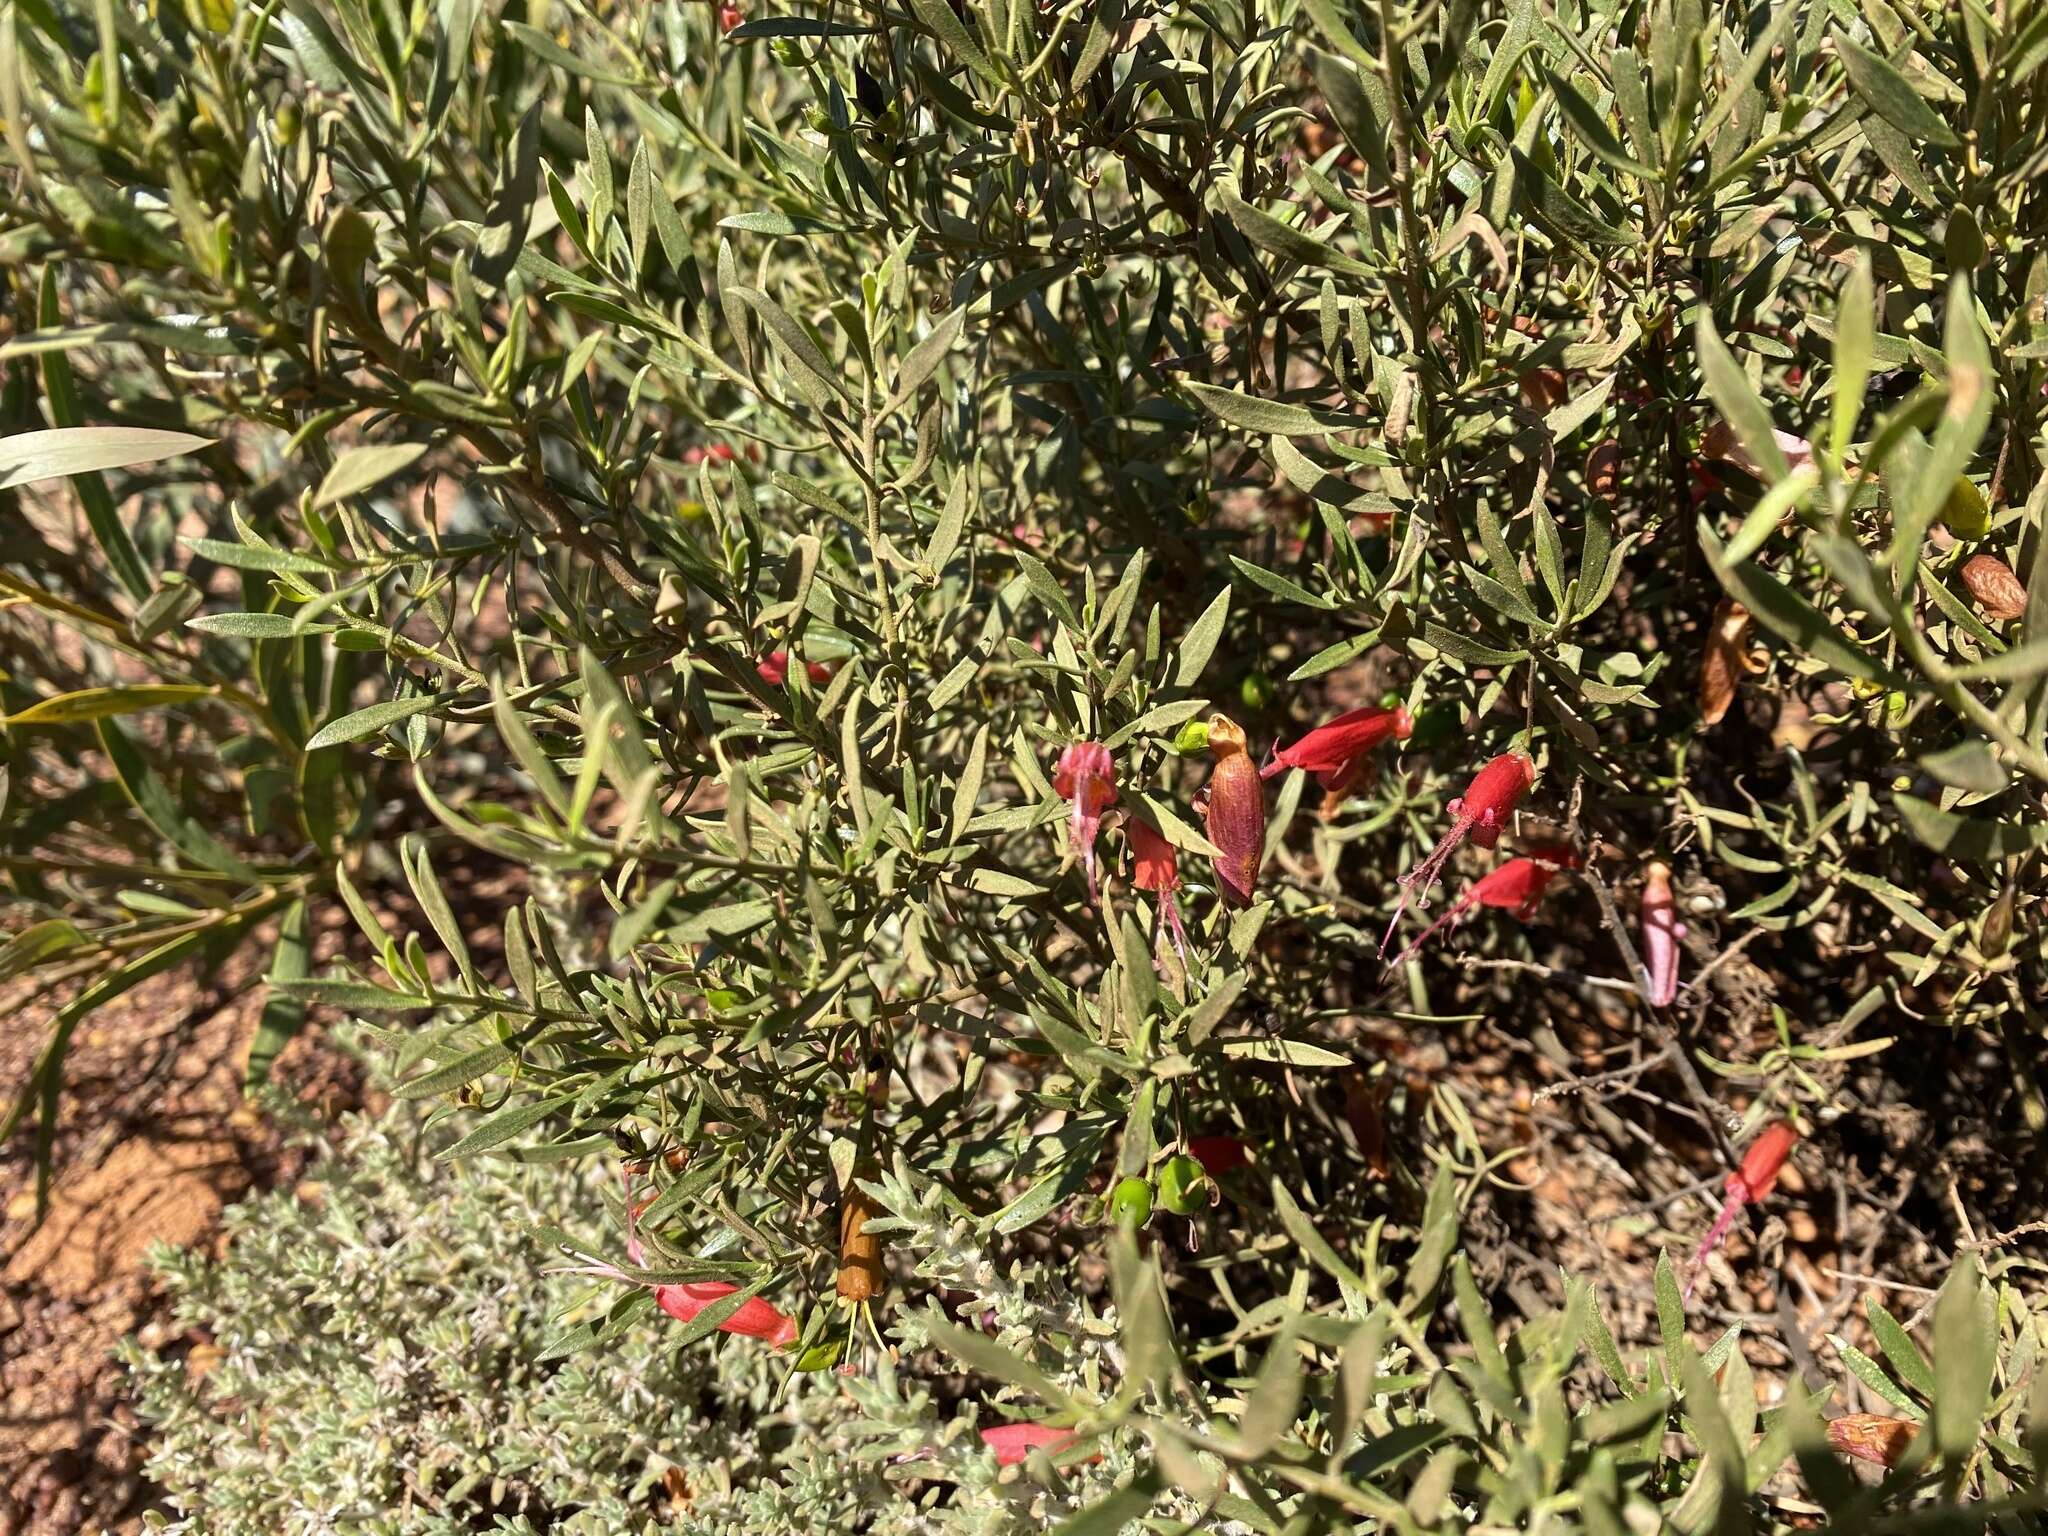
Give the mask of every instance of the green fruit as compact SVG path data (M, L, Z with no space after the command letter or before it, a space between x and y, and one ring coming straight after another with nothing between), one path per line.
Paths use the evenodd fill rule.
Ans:
M1981 491L1965 476L1959 476L1947 498L1940 521L1959 539L1974 540L1984 537L1990 530L1989 507Z
M1199 1162L1183 1153L1169 1159L1160 1169L1157 1180L1159 1205L1168 1212L1183 1216L1191 1216L1214 1202L1216 1193Z
M1107 1201L1107 1214L1112 1222L1120 1226L1140 1226L1149 1220L1153 1206L1153 1193L1150 1185L1142 1178L1133 1176L1123 1178L1114 1187Z
M1201 720L1190 720L1181 727L1174 741L1174 749L1177 754L1184 756L1200 755L1206 751L1208 742L1208 727L1206 722Z
M1270 708L1274 702L1275 690L1273 681L1267 673L1258 671L1246 675L1240 684L1240 698L1245 709L1250 712L1261 712Z

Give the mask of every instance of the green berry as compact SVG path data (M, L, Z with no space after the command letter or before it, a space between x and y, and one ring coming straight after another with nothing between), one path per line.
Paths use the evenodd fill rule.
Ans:
M1153 1193L1148 1181L1131 1175L1122 1179L1115 1185L1107 1201L1107 1214L1113 1223L1120 1226L1140 1226L1150 1219L1153 1206Z
M1165 1161L1158 1174L1158 1204L1174 1215L1191 1216L1215 1202L1215 1190L1198 1161L1184 1154L1179 1154Z

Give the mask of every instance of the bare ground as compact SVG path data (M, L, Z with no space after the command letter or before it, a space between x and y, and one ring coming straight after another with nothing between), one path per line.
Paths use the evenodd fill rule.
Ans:
M151 1244L214 1244L223 1207L251 1191L295 1178L303 1158L242 1095L243 1069L263 1004L262 950L246 947L206 986L187 969L160 976L92 1014L69 1050L51 1197L45 1218L37 1224L34 1135L28 1126L0 1151L0 1536L70 1536L78 1531L136 1531L151 1500L141 1469L147 1449L112 1347L129 1334L156 1348L174 1341L175 1326L144 1262ZM324 1113L338 1113L360 1101L363 1081L355 1064L313 1031L297 1039L278 1061L277 1080ZM41 1050L55 1003L22 1006L0 1038L0 1101L13 1102Z

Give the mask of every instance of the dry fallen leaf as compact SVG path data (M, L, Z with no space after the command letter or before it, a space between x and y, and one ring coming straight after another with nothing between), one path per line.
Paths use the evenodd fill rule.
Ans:
M1827 1422L1827 1438L1831 1447L1842 1453L1889 1469L1895 1467L1914 1437L1918 1425L1909 1420L1872 1414L1847 1414Z
M1720 722L1732 703L1742 676L1762 671L1762 664L1754 657L1750 643L1752 620L1748 610L1732 599L1724 597L1715 609L1701 660L1698 700L1703 723L1710 726Z
M1584 467L1585 483L1590 493L1612 503L1616 498L1620 480L1620 447L1618 441L1609 439L1596 444L1589 452Z
M1384 1090L1375 1086L1364 1068L1348 1068L1342 1075L1346 1117L1370 1173L1377 1178L1385 1178L1389 1170L1386 1156L1383 1106Z
M2020 618L2025 612L2028 598L2024 587L2010 567L1993 555L1979 554L1966 561L1961 570L1961 580L1972 597L1987 616L1997 622Z

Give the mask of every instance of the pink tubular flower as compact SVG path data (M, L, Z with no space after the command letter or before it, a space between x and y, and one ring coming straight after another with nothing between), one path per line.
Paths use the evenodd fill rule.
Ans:
M1052 1455L1072 1444L1078 1437L1073 1431L1029 1422L1019 1422L996 1426L980 1431L980 1438L993 1451L1000 1466L1016 1465L1025 1462L1032 1450L1042 1448Z
M740 1305L731 1316L719 1324L719 1331L756 1338L782 1349L796 1340L799 1331L795 1320L759 1297L752 1297ZM688 1322L713 1303L734 1293L739 1287L721 1280L658 1285L653 1289L657 1304L664 1313L680 1321Z
M1159 895L1161 913L1184 963L1187 959L1189 949L1175 894L1180 885L1175 847L1148 824L1133 817L1125 822L1125 834L1132 852L1135 866L1133 881L1136 888Z
M1055 768L1054 787L1057 794L1071 802L1070 847L1082 859L1091 901L1100 899L1094 847L1104 811L1118 800L1114 760L1106 747L1094 742L1075 742L1063 751Z
M1783 1167L1800 1135L1795 1125L1787 1119L1773 1122L1750 1144L1738 1169L1727 1176L1724 1187L1728 1195L1713 1225L1691 1258L1692 1270L1683 1293L1689 1299L1701 1265L1723 1237L1743 1206L1760 1202L1770 1194Z
M1380 949L1384 956L1410 897L1426 897L1449 857L1469 837L1482 848L1494 848L1511 812L1535 780L1535 765L1526 754L1514 752L1495 757L1473 777L1464 796L1448 804L1454 823L1427 858L1398 880L1403 893Z
M1361 760L1389 739L1406 740L1412 732L1413 720L1405 706L1388 709L1368 707L1350 711L1315 728L1286 749L1274 751L1260 771L1261 778L1270 778L1292 767L1316 774L1323 789L1333 790L1352 781Z
M1540 846L1505 862L1471 885L1450 908L1388 964L1390 968L1404 963L1441 930L1460 922L1476 905L1508 910L1519 923L1531 921L1550 881L1561 870L1578 868L1581 861L1577 852L1565 846Z
M1648 867L1641 905L1641 931L1645 963L1650 981L1649 1002L1657 1008L1669 1007L1677 996L1680 958L1678 941L1686 932L1685 926L1676 920L1669 867L1661 862L1654 862Z
M790 661L787 651L767 652L756 665L757 674L771 686L781 686L786 682ZM814 686L822 686L831 680L832 670L828 665L816 662L805 662L805 674Z

